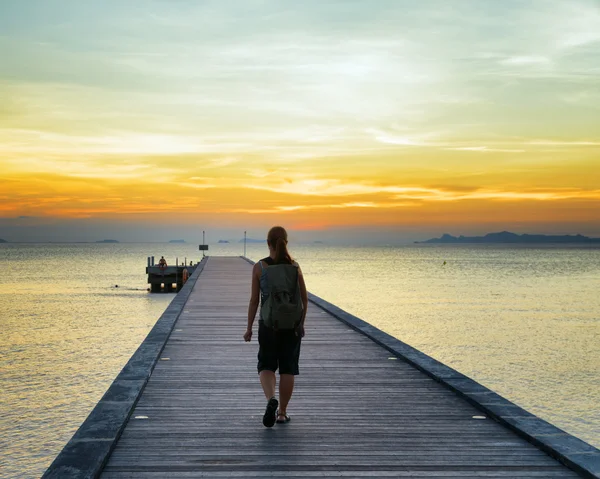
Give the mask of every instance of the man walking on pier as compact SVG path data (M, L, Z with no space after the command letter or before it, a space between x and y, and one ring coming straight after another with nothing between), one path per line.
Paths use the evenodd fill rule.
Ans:
M260 303L258 369L261 385L268 401L263 418L263 425L270 428L276 423L288 423L291 417L287 414L287 407L293 392L295 376L299 374L299 360L301 340L304 335L304 326L308 302L306 287L300 267L291 257L287 249L287 232L283 227L275 226L269 231L267 239L270 254L255 264L252 274L252 289L248 312L248 323L244 338L247 342L251 340L253 323ZM275 396L276 384L276 372L279 368L280 375L279 390L279 402Z

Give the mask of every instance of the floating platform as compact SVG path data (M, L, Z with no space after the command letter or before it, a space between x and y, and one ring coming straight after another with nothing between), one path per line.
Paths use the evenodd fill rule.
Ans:
M163 291L165 292L180 291L184 283L185 274L184 270L186 270L189 278L195 270L196 266L189 266L181 265L161 267L155 265L146 267L146 272L148 276L148 282L151 286L150 288L151 292L156 293Z
M553 478L600 477L600 450L545 422L461 374L318 297L311 295L296 387L288 409L292 422L267 429L261 425L266 403L256 372L257 326L251 343L244 342L252 265L245 259L233 257L208 257L203 260L85 422L42 477L47 478L223 478L227 477L282 478L316 477L529 478Z

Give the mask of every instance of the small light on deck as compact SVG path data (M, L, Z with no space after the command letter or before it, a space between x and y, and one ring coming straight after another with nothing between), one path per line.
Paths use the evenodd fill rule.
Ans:
M135 419L148 419L148 416L145 416L141 415L139 416L135 416Z
M168 361L171 359L167 357L163 357L165 358L160 358L162 362L163 361Z
M399 358L395 357L388 357L389 360L396 360Z
M180 332L183 330L181 329L175 329L175 332Z
M473 416L472 418L474 419L483 420L487 419L486 416Z

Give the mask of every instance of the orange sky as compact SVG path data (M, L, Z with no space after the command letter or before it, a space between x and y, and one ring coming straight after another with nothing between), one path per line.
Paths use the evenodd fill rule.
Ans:
M111 2L105 8L36 1L38 15L18 6L0 6L0 54L9 60L0 64L0 230L19 231L15 218L26 216L29 223L79 219L135 226L155 219L164 224L202 222L215 228L282 223L299 230L345 227L403 228L463 232L516 228L523 232L579 232L600 236L600 72L595 68L600 40L600 9L594 1L534 2L506 11L489 4L486 11L459 8L446 11L457 29L435 15L448 4L432 0L407 10L383 1L376 9L369 3L293 6L279 2L265 2L247 12L183 1L176 12L165 2L155 2L153 12Z

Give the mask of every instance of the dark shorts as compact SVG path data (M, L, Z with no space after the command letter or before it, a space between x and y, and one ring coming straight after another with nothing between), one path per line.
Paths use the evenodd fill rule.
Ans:
M259 344L258 361L258 372L265 370L269 370L275 372L279 369L279 374L286 374L299 375L299 359L301 342L301 338L297 336L294 330L282 330L276 331L265 326L263 322L259 320L258 340Z

